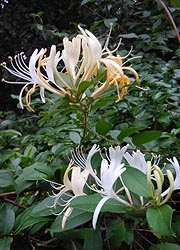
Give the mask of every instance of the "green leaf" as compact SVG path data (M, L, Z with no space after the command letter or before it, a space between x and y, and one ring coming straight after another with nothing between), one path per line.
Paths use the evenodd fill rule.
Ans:
M51 167L48 167L46 163L39 162L35 162L35 163L28 167L24 168L21 175L19 176L22 178L24 178L24 180L34 181L37 180L42 180L44 178L46 179L48 175L52 175L53 174L50 168Z
M94 82L92 81L83 81L82 83L81 81L78 87L78 95L79 95L85 92L87 88L91 86Z
M176 244L172 243L164 242L166 243L161 243L151 246L149 250L180 250L180 246Z
M116 18L112 18L108 19L104 19L104 23L107 28L109 28L111 24L112 24L116 23L118 19Z
M92 107L92 110L96 110L100 108L102 108L109 103L112 103L115 99L115 97L113 96L108 96L108 97L97 99L97 100Z
M84 242L83 249L88 250L101 250L103 249L103 245L101 231L99 231L91 229L83 229L80 233L80 238L81 236L84 240Z
M97 133L99 133L101 135L105 135L109 132L112 127L112 123L108 122L103 119L99 119L97 123L96 124L96 129Z
M125 138L125 137L129 137L130 136L136 132L137 132L146 128L145 126L141 126L139 127L130 127L125 129L121 131L118 137L117 137L119 141L123 141L121 140Z
M122 174L122 178L125 185L130 191L138 195L139 196L148 197L150 196L147 181L147 176L143 173L137 169L136 168L128 167L127 167L126 171Z
M179 239L180 237L180 215L178 215L173 218L174 222L172 224L172 228L175 233L175 234Z
M33 182L39 180L48 179L50 175L51 177L53 174L53 169L45 163L41 162L35 162L35 163L28 167L24 168L20 176L15 180L16 188L17 193L19 193L23 191L25 189L29 187L35 183Z
M172 0L170 1L172 5L173 4L176 8L180 8L180 1L178 0Z
M127 244L131 244L134 238L134 235L132 230L126 227L124 221L118 220L116 220L112 222L108 229L108 239L110 239L111 245L112 245L117 248L121 245L122 242L126 242Z
M40 217L47 216L52 215L52 214L57 212L57 213L61 211L62 210L62 206L58 205L56 205L56 208L52 208L53 204L54 204L55 198L51 197L48 197L46 198L42 201L37 204L32 210L31 215L35 217L42 216Z
M76 144L80 144L81 138L79 134L79 133L71 131L70 134L70 138L72 142Z
M24 156L30 158L32 158L36 152L37 151L36 147L32 145L28 145L24 152Z
M22 231L27 228L32 226L33 225L41 225L41 227L45 224L53 220L51 219L53 218L46 217L36 216L38 217L32 216L32 214L31 213L33 209L33 206L29 207L31 208L28 208L20 214L17 216L15 226L15 230L16 234L20 233Z
M4 150L0 151L0 164L4 163L6 160L10 159L11 156L15 154L14 153L13 151L8 149L9 150Z
M56 232L57 233L71 229L83 224L88 221L92 218L92 213L88 213L78 209L74 209L70 215L67 219L64 230L62 228L62 222L63 214L58 215L55 220L53 224L51 226L50 231L53 236Z
M111 239L112 245L117 248L118 247L119 247L124 240L125 238L126 233L126 229L123 221L117 220L115 222L114 220L108 229L108 238Z
M148 208L146 213L146 217L149 225L152 230L153 230L155 234L157 234L161 236L172 236L173 232L171 226L173 210L169 205L165 204L165 205L155 208Z
M14 190L14 179L12 174L10 170L0 170L0 189L4 188L6 190Z
M127 34L121 34L121 37L129 39L133 38L137 38L138 36L134 33L131 33Z
M162 134L162 132L160 131L155 130L153 131L147 131L137 134L134 135L132 139L132 141L134 145L139 146L143 144L147 143L159 138Z
M7 235L10 234L10 233L12 229L15 221L15 213L11 206L10 206L7 204L1 204L0 209L0 230L1 234Z
M0 250L10 250L11 249L11 245L13 241L13 237L4 237L0 238Z
M25 180L23 176L21 174L15 181L15 187L17 194L19 194L24 190L34 184L34 182Z
M90 2L94 2L96 0L83 0L81 3L81 5L83 5Z
M10 129L6 130L0 131L0 134L3 135L11 135L22 136L22 134L20 132L13 129Z
M97 205L102 198L103 197L99 194L92 194L94 195L82 196L76 197L73 201L72 200L71 207L86 211L87 212L91 212L93 213ZM101 212L105 212L120 213L125 213L127 210L127 208L125 207L116 200L112 199L109 199L104 205L101 210Z

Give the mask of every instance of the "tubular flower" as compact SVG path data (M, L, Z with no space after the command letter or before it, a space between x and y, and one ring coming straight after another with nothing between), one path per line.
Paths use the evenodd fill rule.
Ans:
M173 190L177 190L180 189L180 166L178 161L176 157L173 157L173 159L168 159L168 160L172 165L174 168L176 176L175 175L174 184ZM161 195L163 197L167 195L170 191L170 187L164 191Z
M135 153L135 150L132 154L132 155L127 152L124 155L124 157L127 161L130 166L136 168L145 174L147 173L147 162L146 162L144 154L139 151L141 150L137 150Z
M121 175L126 169L121 161L122 161L124 154L127 149L129 145L127 145L121 148L118 146L113 148L112 145L109 149L109 155L106 151L105 154L107 159L105 159L101 154L102 158L100 172L100 177L93 168L91 162L93 155L100 151L99 147L95 143L88 154L87 159L82 152L82 149L77 148L76 150L72 150L72 157L75 164L85 170L85 169L89 170L90 175L92 176L95 182L95 187L90 187L92 190L102 195L103 198L101 200L98 204L94 212L93 219L93 228L95 228L97 222L98 216L102 207L107 200L111 198L118 200L121 203L126 206L130 207L131 205L130 203L126 201L119 197L113 186L117 179L119 179ZM96 187L97 184L98 187Z
M95 230L97 221L100 211L102 207L110 198L114 199L118 201L125 206L130 207L132 205L128 202L119 197L113 187L115 182L120 178L122 174L126 169L123 163L122 164L118 161L118 159L115 154L114 156L116 157L111 157L109 163L107 159L102 159L100 173L100 179L97 183L100 188L100 189L95 188L94 191L101 194L102 198L97 205L94 212L93 217L93 227Z
M98 178L95 171L94 170L91 163L92 158L96 153L100 151L99 146L95 144L94 144L88 154L86 159L82 151L82 146L81 148L77 147L76 149L71 151L71 155L75 165L79 166L82 169L87 169L89 171L90 175L94 177L97 181L98 179Z
M127 91L131 81L130 82L130 78L126 75L124 74L124 70L130 71L134 76L137 83L139 82L139 76L137 72L131 67L129 66L130 67L123 66L128 60L127 61L123 63L122 61L123 57L122 59L119 55L115 57L116 56L113 56L111 51L108 51L110 50L106 48L108 54L109 54L106 58L102 58L100 61L100 63L106 64L105 65L107 69L107 78L105 82L102 87L99 88L99 92L97 89L92 95L92 97L98 98L97 97L102 94L102 88L104 92L105 90L108 86L115 85L117 90L118 96L116 102L118 102L121 100L125 93ZM129 54L123 58L125 58L131 53L127 53ZM120 88L119 86L120 84Z
M84 99L86 96L85 92L83 93L79 93L79 87L81 82L86 81L90 81L98 76L98 71L101 64L105 67L106 73L106 78L104 82L100 82L97 78L97 83L92 86L90 97L95 100L104 93L108 87L112 85L116 86L118 97L116 102L120 101L127 90L130 83L130 78L124 74L124 71L130 71L134 76L137 82L139 81L139 77L136 71L131 67L124 66L130 59L125 61L124 64L122 60L127 57L113 56L112 54L118 49L119 45L114 51L110 51L107 47L110 35L110 33L104 48L102 48L101 44L97 38L89 31L85 30L78 26L81 33L74 37L71 42L66 36L63 40L64 48L60 56L60 51L56 52L56 46L52 44L49 56L46 55L47 51L46 49L42 49L39 51L36 49L31 56L28 65L25 61L23 52L14 57L14 61L10 56L11 68L7 67L6 63L0 64L13 75L25 81L12 82L3 80L8 83L24 84L19 96L20 105L23 109L22 97L25 90L26 92L26 106L30 108L31 96L35 91L38 86L40 89L40 95L43 102L45 102L45 97L44 92L47 90L55 94L62 96L68 95L73 102L77 102ZM59 61L64 64L64 68L59 73L58 68ZM28 88L31 84L32 88ZM129 57L130 51L127 56Z
M76 68L77 64L79 61L81 46L81 41L78 36L72 39L72 42L66 37L63 39L64 49L62 52L62 58L64 62L65 66L66 69L68 74L71 79L73 86L73 88L77 89L76 88L75 82L76 80Z
M50 71L50 69L46 71L45 69L45 73L47 75L42 75L40 71L40 67L44 66L43 63L43 57L46 52L46 49L42 49L38 52L37 48L31 56L29 61L29 65L26 64L24 57L24 53L19 54L14 57L14 61L12 57L9 57L11 63L12 69L8 67L7 67L6 63L2 63L2 66L6 69L13 75L21 79L26 80L24 81L19 81L15 82L11 81L7 81L3 79L4 82L15 84L22 84L24 85L20 92L19 99L20 105L22 109L23 107L22 99L23 93L25 90L26 92L26 107L27 105L30 109L31 96L35 91L36 87L40 87L40 93L41 99L44 103L45 101L44 92L45 88L53 93L63 96L65 94L61 88L54 88L54 87L50 85L49 81L53 80L52 79L52 75ZM31 88L27 90L27 89L29 85L33 85L32 86Z
M76 197L86 195L83 190L89 175L89 170L87 169L81 171L80 167L74 166L72 161L69 165L65 172L63 180L63 185L51 182L51 186L60 192L56 193L58 194L53 193L53 197L55 198L53 207L54 207L58 204L64 207L60 213L59 214L65 213L62 219L62 229L64 229L66 221L68 217L74 209L70 207L70 205L72 200ZM69 178L69 174L71 171L71 181ZM68 198L68 200L63 199L66 195ZM70 192L74 193L73 194L72 196Z

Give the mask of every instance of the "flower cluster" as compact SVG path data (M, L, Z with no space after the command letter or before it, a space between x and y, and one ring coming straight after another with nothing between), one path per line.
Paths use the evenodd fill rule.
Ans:
M105 153L95 144L91 149L86 158L84 155L81 148L77 148L71 152L72 160L64 175L64 181L63 185L53 184L51 185L57 189L61 189L58 193L54 194L54 200L55 198L54 207L57 203L61 206L65 206L61 213L65 212L62 221L62 228L64 228L66 220L72 210L71 205L71 201L78 196L89 195L88 190L90 190L101 195L102 198L97 205L94 211L93 218L93 228L96 228L97 220L100 212L104 204L110 199L114 199L120 203L123 206L129 209L135 210L142 209L153 206L160 206L166 203L172 195L173 191L180 188L180 166L177 159L174 156L173 159L167 159L172 166L166 170L164 166L162 169L158 166L160 161L159 157L154 157L147 161L144 154L138 150L131 153L127 152L129 145L122 147L118 146L105 149ZM100 167L95 169L92 163L92 157L98 153L101 159ZM64 205L64 200L62 196L66 193L69 198ZM141 180L143 182L140 183L142 190L139 191L136 187ZM72 170L71 182L67 174ZM166 179L169 183L169 187L163 185ZM132 178L131 174L132 172L136 174ZM74 195L70 196L69 191ZM127 173L130 174L129 180ZM84 190L86 185L86 193Z
M79 26L80 33L70 41L66 36L63 40L64 50L63 48L62 52L58 51L55 45L52 44L49 55L47 55L47 49L42 48L41 50L35 49L30 58L29 63L26 63L26 59L23 52L17 55L13 58L9 57L11 65L9 68L4 61L1 65L13 75L17 77L18 81L8 81L3 79L4 82L11 83L22 84L23 86L19 96L20 107L21 105L22 109L24 105L22 99L24 91L26 92L25 106L31 109L30 105L31 103L31 97L37 87L40 89L40 95L42 102L45 102L45 90L47 90L62 97L67 96L69 97L71 102L78 103L88 96L85 92L79 89L83 82L89 82L89 88L91 85L91 90L89 90L88 97L92 100L96 99L104 93L108 87L112 85L116 86L118 97L116 102L120 101L127 89L130 82L130 78L124 74L124 71L130 71L134 76L137 83L139 81L139 77L136 71L130 66L125 66L126 62L136 57L131 58L123 62L123 59L127 57L132 52L130 51L126 57L114 56L113 54L118 48L113 51L111 51L107 48L108 42L106 43L104 48L102 48L101 44L97 38L89 31L84 29ZM102 79L98 79L98 73L101 67L106 71L106 76ZM62 68L62 70L58 72L58 68ZM23 82L18 80L23 78ZM93 79L93 87L91 82Z

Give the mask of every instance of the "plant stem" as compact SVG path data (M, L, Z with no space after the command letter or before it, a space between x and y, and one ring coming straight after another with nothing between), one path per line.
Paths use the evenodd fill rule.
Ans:
M83 136L82 136L80 144L82 144L84 140L86 137L88 130L88 124L90 109L91 108L90 104L88 104L84 105L83 110L84 118L83 127L84 125L83 132Z
M180 44L180 35L176 25L172 16L170 12L165 4L162 0L159 0L160 4L162 5L166 12L172 24L174 29L179 42Z

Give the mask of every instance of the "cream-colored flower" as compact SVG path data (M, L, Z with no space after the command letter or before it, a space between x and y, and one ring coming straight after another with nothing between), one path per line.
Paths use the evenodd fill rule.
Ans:
M178 161L176 157L171 158L173 159L168 159L168 160L172 165L175 171L175 175L174 184L173 190L177 190L180 189L180 166ZM167 195L170 191L170 187L166 189L161 195L163 197Z
M71 201L76 197L86 195L84 192L84 187L87 181L87 179L89 175L89 170L87 169L83 170L82 171L80 167L74 165L71 161L68 167L65 172L63 180L63 185L61 185L56 183L50 182L52 187L60 192L56 193L53 192L54 203L53 207L54 207L58 204L64 207L64 208L59 214L65 213L62 219L62 229L64 229L66 221L68 217L71 213L73 210L70 205L71 205ZM64 196L68 197L67 201L66 199L65 201ZM71 180L69 177L70 172L71 174Z
M89 170L89 174L93 177L95 184L90 188L94 191L102 195L102 199L100 201L97 205L94 212L93 219L93 228L96 228L96 225L99 214L102 207L110 198L115 199L125 206L130 207L131 205L129 202L119 197L117 192L114 188L114 184L116 180L120 178L122 173L126 170L123 163L121 163L125 152L129 146L128 144L122 148L119 146L113 147L109 147L109 151L105 153L106 158L102 157L100 172L100 177L93 168L92 163L92 157L101 150L99 148L95 143L85 159L85 157L81 150L77 149L72 151L72 157L75 164L85 170L85 169ZM124 190L124 187L121 188Z
M96 78L101 65L103 65L106 72L106 78L104 82L97 80L92 87L90 97L93 99L97 99L105 92L108 87L113 85L116 86L118 97L116 102L120 101L130 85L130 78L124 74L124 71L130 71L134 76L136 81L139 82L139 77L136 71L131 67L124 66L131 59L129 59L124 62L122 57L112 55L117 50L111 51L107 48L108 42L106 42L105 48L102 48L101 44L97 38L89 31L85 29L85 30L79 26L80 33L70 41L66 36L63 40L64 48L61 55L59 51L56 51L56 46L52 44L49 56L47 56L47 49L42 49L39 51L36 49L31 56L27 66L22 53L14 57L14 61L10 56L11 68L7 67L6 63L2 63L2 66L15 76L24 80L23 82L17 81L18 82L3 81L10 83L24 84L19 96L20 105L23 109L23 104L22 99L24 91L26 91L26 104L30 109L31 96L35 91L38 86L40 89L40 95L43 102L45 102L45 97L44 92L47 90L58 95L63 96L68 95L72 102L78 102L82 100L86 97L86 93L79 93L78 91L80 84L84 81L90 81ZM63 62L64 66L59 73L58 66L59 62ZM32 88L28 88L31 84ZM109 41L110 34L107 40Z
M62 52L62 58L63 60L65 65L65 69L66 69L68 74L71 79L72 84L72 88L74 88L74 90L77 90L76 81L77 80L76 77L77 65L80 59L81 43L81 39L78 37L73 38L72 41L69 41L69 40L66 36L63 40L64 48Z
M27 105L30 109L31 96L35 91L38 86L40 89L40 95L43 102L45 102L44 91L46 89L53 93L57 94L61 96L65 95L65 93L62 88L58 87L57 88L53 87L49 82L53 79L52 73L48 66L47 65L47 70L45 70L45 74L44 76L41 72L41 67L44 67L44 63L43 58L46 52L46 49L42 49L39 51L36 49L31 56L29 62L29 64L27 65L23 56L24 55L23 53L19 54L13 58L9 56L12 68L7 67L6 63L2 63L2 66L6 69L13 75L21 79L26 80L24 81L17 81L17 82L2 80L8 83L16 84L20 84L24 85L20 92L19 96L19 100L21 108L23 108L24 104L23 106L22 97L25 90L26 92L26 107ZM29 89L28 90L29 85L33 86ZM53 63L56 64L56 62Z

